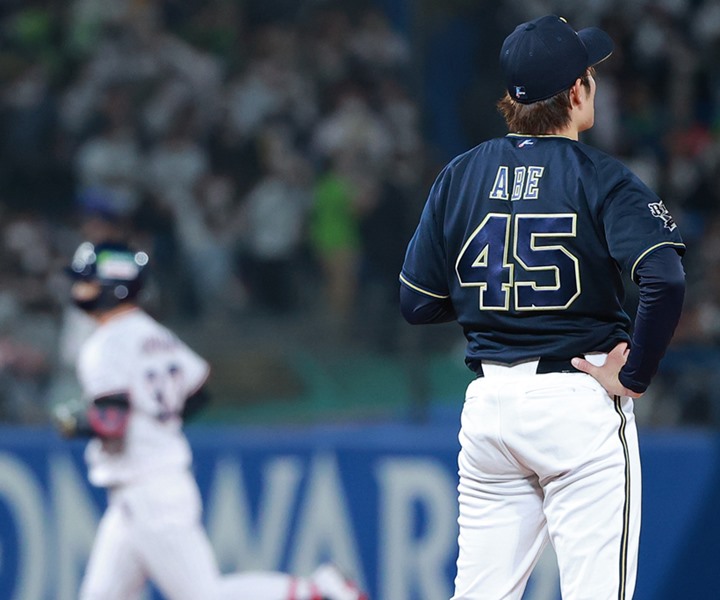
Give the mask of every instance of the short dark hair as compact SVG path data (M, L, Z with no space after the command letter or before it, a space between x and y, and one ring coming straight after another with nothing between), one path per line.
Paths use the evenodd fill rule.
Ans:
M513 99L507 91L498 102L496 106L504 118L510 132L533 135L539 135L548 134L562 129L570 123L571 96L569 88L549 98L528 104L522 104ZM592 66L580 79L584 87L589 90L590 86L589 77L595 74Z

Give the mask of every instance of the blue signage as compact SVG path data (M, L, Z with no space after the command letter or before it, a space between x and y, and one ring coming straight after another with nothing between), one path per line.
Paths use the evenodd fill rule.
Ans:
M451 597L456 553L456 431L454 427L360 426L353 427L280 429L204 428L188 430L194 452L196 476L204 499L204 521L222 571L271 570L308 574L320 562L331 559L362 583L373 600L441 600ZM62 441L54 432L44 429L0 428L0 600L74 600L105 501L104 492L88 485L82 455L83 443ZM712 598L714 571L720 557L720 522L715 509L720 499L720 436L708 434L640 434L644 474L644 507L639 576L635 599ZM548 551L535 570L525 600L560 600L557 571L552 553Z

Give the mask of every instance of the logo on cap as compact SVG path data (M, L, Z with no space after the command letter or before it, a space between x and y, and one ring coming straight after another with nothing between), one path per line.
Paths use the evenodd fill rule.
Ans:
M516 98L524 98L526 95L525 87L523 86L515 86L515 94Z

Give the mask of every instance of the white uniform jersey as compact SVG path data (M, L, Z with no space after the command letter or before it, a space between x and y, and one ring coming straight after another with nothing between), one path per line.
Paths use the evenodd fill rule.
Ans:
M81 349L78 361L78 375L83 391L89 402L98 397L126 393L130 403L130 415L123 444L104 443L98 438L93 438L87 446L85 456L89 470L89 480L93 484L104 488L138 481L160 471L183 469L191 465L191 451L182 430L181 413L187 398L201 387L209 374L209 364L169 331L139 308L119 315L104 323L88 338Z

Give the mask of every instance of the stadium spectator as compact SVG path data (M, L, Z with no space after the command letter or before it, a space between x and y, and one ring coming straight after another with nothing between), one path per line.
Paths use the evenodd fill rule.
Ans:
M305 249L304 242L312 199L310 187L310 168L306 161L293 149L287 148L280 155L269 159L266 174L249 193L244 202L243 211L245 219L243 241L241 251L241 268L250 296L250 300L255 307L275 313L285 313L297 307L299 300L299 287Z
M694 248L711 248L718 213L720 157L720 8L711 0L651 3L628 0L620 12L615 1L580 4L568 0L480 3L462 8L439 2L416 8L415 31L400 31L372 1L275 3L132 1L106 3L78 0L68 3L12 3L2 10L4 43L0 72L6 84L0 101L0 204L6 229L19 217L44 230L50 250L116 228L147 243L160 272L158 309L191 325L200 317L233 318L251 306L236 272L238 246L263 267L246 282L266 304L277 298L276 283L263 262L281 257L285 267L292 247L305 270L294 296L314 299L314 306L331 306L335 321L346 323L361 300L376 305L393 260L382 261L392 233L381 226L382 218L401 220L403 211L414 214L443 151L426 121L433 64L444 70L432 37L460 14L477 25L481 45L509 25L553 10L577 23L598 22L611 32L624 59L604 66L591 142L622 157L660 195L682 209L675 215L688 241L689 306L677 347L694 345L714 357L715 295L706 281L711 268ZM478 80L457 111L468 139L485 138L492 129L486 64L476 64ZM29 302L25 279L38 281L51 275L29 271L23 262L2 290L24 310ZM267 156L289 150L302 156L303 189L290 192L285 170ZM390 306L372 312L379 332L392 330ZM308 210L267 210L272 205L299 207L306 186L316 193ZM307 305L300 302L286 306L288 317L305 320ZM61 328L59 303L43 292L48 309ZM706 403L720 404L720 394L705 386ZM12 263L14 255L8 248L0 250L0 264ZM673 371L673 350L660 368ZM669 421L682 420L681 411L667 412ZM288 235L283 249L278 242L283 227ZM268 244L277 244L271 259ZM37 288L54 289L48 281Z

